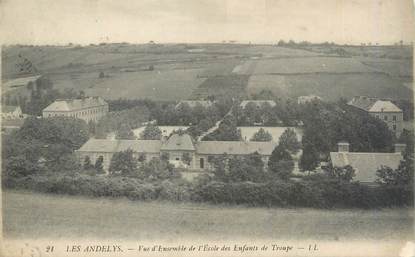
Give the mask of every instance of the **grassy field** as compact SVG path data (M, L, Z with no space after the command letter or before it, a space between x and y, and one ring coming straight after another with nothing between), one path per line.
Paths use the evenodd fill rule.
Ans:
M270 90L274 95L279 96L287 96L289 84L286 83L285 76L277 75L251 75L248 82L247 90L249 94L258 93L262 91L260 90Z
M181 238L227 240L232 240L249 237L259 239L293 239L346 240L406 240L412 238L413 214L413 209L355 210L279 209L267 208L248 208L241 206L215 206L202 204L159 202L135 202L123 199L96 199L79 197L47 195L24 192L6 191L3 195L3 233L6 238L52 238L57 239L78 237L85 238L91 237L106 238L126 238L138 240L167 240Z
M412 91L403 84L405 80L398 78L393 78L387 75L383 74L363 73L365 74L307 74L291 76L285 76L285 82L288 84L286 93L290 96L296 97L302 95L315 94L320 96L326 100L336 100L342 97L350 100L353 96L360 95L391 98L396 99L403 99L412 100Z
M211 95L218 96L224 95L236 97L241 96L246 96L246 88L248 84L249 75L240 75L230 74L232 75L210 77L200 84L198 88L194 90L192 94L192 98L196 99L201 98L205 98Z
M4 48L2 52L2 74L5 80L19 75L19 63L32 63L39 73L47 75L58 89L71 88L107 98L150 98L156 100L178 100L186 98L204 98L210 95L220 95L245 96L250 93L256 93L263 89L270 89L277 95L296 97L300 95L310 94L321 95L325 100L330 100L362 94L381 97L404 98L409 99L412 94L411 88L407 86L412 79L412 50L408 47L374 46L370 47L310 46L303 49L265 45L215 44L144 44L140 45L122 44L106 44L85 46L13 46ZM347 57L337 54L335 50L340 48L347 53ZM101 71L105 73L105 78L97 78ZM149 71L150 66L154 66L154 71Z

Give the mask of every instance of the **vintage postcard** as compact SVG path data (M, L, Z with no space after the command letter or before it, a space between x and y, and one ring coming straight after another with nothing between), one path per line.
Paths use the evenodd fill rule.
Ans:
M1 257L73 257L118 256L122 257L167 256L342 256L415 257L414 212L414 133L413 42L415 33L414 2L409 0L74 0L0 0L1 86Z

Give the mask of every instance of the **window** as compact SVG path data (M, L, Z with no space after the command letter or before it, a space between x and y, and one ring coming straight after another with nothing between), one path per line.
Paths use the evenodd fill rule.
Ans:
M394 121L398 120L396 119L396 115L393 115L393 121Z
M379 115L375 115L376 118L379 118Z
M385 114L384 119L386 122L388 119L388 118Z
M204 169L204 158L200 158L200 168L203 169Z
M176 161L179 161L181 159L178 157L177 156Z
M396 125L393 125L393 130L396 130Z

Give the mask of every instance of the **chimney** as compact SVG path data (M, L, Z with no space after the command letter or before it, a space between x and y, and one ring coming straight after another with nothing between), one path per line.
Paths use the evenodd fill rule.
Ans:
M395 153L399 153L403 154L406 148L406 144L400 143L396 143L394 146L394 151Z
M349 152L349 143L345 142L339 142L338 145L338 152Z

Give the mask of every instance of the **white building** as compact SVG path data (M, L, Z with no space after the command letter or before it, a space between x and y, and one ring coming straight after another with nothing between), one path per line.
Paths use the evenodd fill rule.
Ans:
M48 106L43 110L43 118L59 116L79 118L87 122L92 121L96 121L108 114L108 105L102 98L98 97L85 97L87 98L77 99L57 100Z
M357 96L352 99L348 104L368 113L373 116L381 120L386 123L389 129L398 137L399 137L403 130L403 111L389 100L384 100L376 98L369 97L363 96Z

